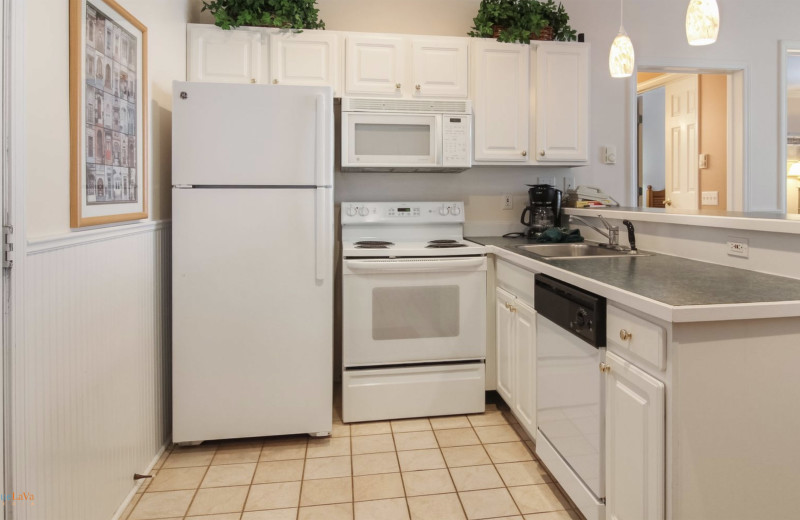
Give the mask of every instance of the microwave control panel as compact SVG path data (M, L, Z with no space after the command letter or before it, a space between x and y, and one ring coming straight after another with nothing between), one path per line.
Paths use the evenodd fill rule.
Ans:
M471 140L472 116L462 114L454 115L442 114L443 166L444 167L471 167Z

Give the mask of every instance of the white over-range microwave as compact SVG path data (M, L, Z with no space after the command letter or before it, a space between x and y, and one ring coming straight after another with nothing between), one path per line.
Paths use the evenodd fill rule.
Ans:
M341 120L342 171L399 172L435 172L454 173L463 171L471 167L472 120L470 100L423 100L343 98Z

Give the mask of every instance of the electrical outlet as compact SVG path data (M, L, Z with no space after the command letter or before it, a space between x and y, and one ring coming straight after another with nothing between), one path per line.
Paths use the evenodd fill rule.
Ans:
M503 195L503 204L502 209L505 210L512 210L513 208L513 201L512 194L508 193Z
M719 191L702 191L701 201L702 205L719 205L718 197L719 199Z
M575 178L571 176L565 176L563 179L563 191L565 195L568 190L576 188L575 187Z
M727 241L728 251L728 256L738 256L748 258L749 254L749 244L748 239L739 237L729 236Z

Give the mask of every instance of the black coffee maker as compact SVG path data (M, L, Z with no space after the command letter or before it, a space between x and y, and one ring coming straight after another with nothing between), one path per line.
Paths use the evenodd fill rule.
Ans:
M560 227L562 192L551 185L543 184L537 185L531 185L528 191L529 197L529 204L524 210L521 217L521 223L529 227L527 235L530 239L537 236L550 227Z

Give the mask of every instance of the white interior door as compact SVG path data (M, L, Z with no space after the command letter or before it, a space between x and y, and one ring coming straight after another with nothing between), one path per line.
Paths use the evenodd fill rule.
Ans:
M333 275L331 247L333 229L319 229L317 211L329 211L330 204L320 208L316 201L317 189L174 189L173 198L173 438L175 442L330 431L332 397ZM318 239L329 242L323 249L323 279L319 279Z
M699 194L698 141L699 137L698 120L698 75L688 75L666 84L665 121L666 189L667 206L677 209L699 209Z

